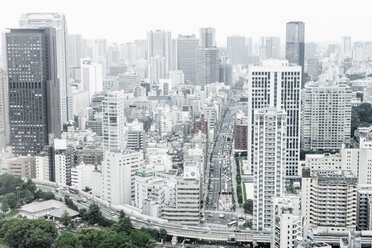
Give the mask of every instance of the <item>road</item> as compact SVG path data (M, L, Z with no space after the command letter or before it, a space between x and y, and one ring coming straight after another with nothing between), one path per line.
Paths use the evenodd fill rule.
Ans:
M253 242L270 243L270 233L251 231L238 231L233 228L229 228L200 226L184 226L177 224L173 224L169 223L165 220L160 221L152 220L157 218L152 218L149 216L141 215L131 216L129 212L125 213L130 216L132 223L136 228L146 227L157 228L162 228L166 229L168 234L174 236L188 238L197 240L220 241L227 241L232 239L236 242ZM88 197L82 196L83 192L76 194L72 194L67 191L68 190L62 189L50 182L45 182L41 183L35 182L39 188L45 191L50 191L55 193L57 197L65 198L63 196L68 195L73 202L80 208L88 208L91 203L96 202L100 207L102 214L107 218L117 220L119 212L118 208L109 207L108 203L101 200ZM81 202L84 198L87 202Z

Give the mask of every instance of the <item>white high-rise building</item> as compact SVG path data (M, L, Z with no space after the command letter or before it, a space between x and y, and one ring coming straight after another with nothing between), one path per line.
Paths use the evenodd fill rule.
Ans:
M248 92L249 96L248 109L248 119L252 121L248 123L248 161L250 166L254 166L254 161L252 161L252 154L254 151L253 141L254 119L254 110L269 107L273 107L287 112L287 140L285 168L286 176L298 176L298 164L300 152L300 114L301 66L289 65L287 60L269 60L263 62L263 66L250 66L248 72Z
M248 57L246 45L246 38L243 36L233 35L235 36L228 36L227 39L227 51L229 59L229 62L234 65L241 64L246 64L248 60L247 59Z
M301 145L303 149L308 150L340 149L342 145L350 143L351 121L351 104L352 92L350 88L345 84L314 82L316 83L308 83L302 91L301 132Z
M344 56L346 58L351 58L352 54L352 45L351 36L343 36L341 39L341 52Z
M22 28L46 28L48 27L56 29L56 38L57 60L57 69L59 81L60 89L60 102L61 126L68 121L69 112L73 109L68 109L67 100L67 93L69 92L68 88L69 86L67 82L67 44L68 34L66 20L64 14L60 13L26 13L21 16L19 22L19 26Z
M372 185L372 148L353 148L345 149L347 148L341 150L341 165L343 170L351 170L358 179L358 184L367 184Z
M351 171L347 170L330 171L304 170L302 174L301 203L301 215L304 216L306 224L308 225L318 232L342 232L355 230L356 226L357 198L357 185L358 181Z
M68 66L71 67L80 67L80 64L82 56L82 38L80 34L72 34L68 36Z
M71 185L75 187L79 190L81 190L85 189L85 187L93 188L92 175L92 174L95 170L95 166L82 163L77 166L71 169Z
M274 197L282 197L284 185L286 155L287 131L287 118L286 113L282 110L278 110L275 108L263 108L254 111L254 115L253 146L254 148L252 156L254 176L253 179L254 190L253 197L253 217L252 222L254 230L270 230L272 226L273 213L272 212L272 202Z
M112 204L118 205L129 204L134 204L135 196L135 175L138 170L143 164L143 155L141 152L137 152L129 150L125 150L124 152L105 152L104 157L102 164L102 198Z
M35 155L35 163L36 179L38 180L45 181L49 181L49 176L50 171L49 164L49 158L48 154L44 153L40 154L39 153L36 157Z
M291 197L287 196L288 197L274 198L273 205L273 220L272 237L271 248L280 248L284 247L289 248L295 248L295 240L302 240L303 222L300 211L300 201L299 197L295 196Z
M124 91L113 91L108 93L102 103L102 113L103 111L102 128L103 142L104 150L109 151L116 152L120 152L124 150L126 144L125 137L125 126L124 103Z
M135 88L140 86L140 75L134 72L124 72L126 73L119 74L117 78L119 91L120 90L124 90L125 93L133 93Z
M199 39L196 38L194 34L192 35L179 35L176 41L177 69L183 71L184 75L184 80L189 82L192 84L196 84L197 58L197 51L199 43Z
M162 30L152 30L147 33L148 51L148 60L150 63L150 59L154 57L164 57L165 71L166 75L168 72L172 67L172 49L171 32L166 31Z
M81 84L84 91L88 91L89 93L89 102L91 102L93 95L102 91L103 87L103 78L102 65L100 64L94 63L88 58L86 58L81 60Z
M6 73L4 70L0 69L0 150L1 150L3 146L9 143L9 134L10 130L9 123L9 115L8 88L8 84L7 80Z

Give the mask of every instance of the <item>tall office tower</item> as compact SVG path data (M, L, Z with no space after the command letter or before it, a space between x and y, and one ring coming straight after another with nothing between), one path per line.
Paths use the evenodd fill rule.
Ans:
M125 64L128 65L132 65L136 64L137 59L136 56L136 47L132 42L128 42L124 44L121 44L120 47L120 61Z
M288 63L293 63L301 66L302 70L301 71L303 76L304 68L305 43L304 41L305 39L305 24L302 22L288 22L286 25L286 59L290 62ZM304 77L302 77L302 83L301 88L305 87L304 86Z
M142 152L137 152L130 150L126 150L122 152L105 152L104 157L102 164L102 198L112 204L119 205L130 204L134 203L135 199L135 175L136 173L143 163L143 156Z
M247 55L248 57L246 42L246 38L243 36L233 35L235 36L228 36L227 39L227 50L229 61L230 63L234 65L239 64L247 64Z
M107 52L107 67L116 66L120 64L120 53L119 48L115 42L114 44L108 47Z
M93 43L92 58L94 62L98 62L102 59L106 58L107 50L107 40L105 39L97 39L93 41Z
M7 60L8 70L9 108L10 136L13 154L18 155L34 155L39 153L52 137L60 137L61 130L60 111L60 92L59 81L57 75L57 59L56 34L55 29L49 28L42 29L12 29L6 35Z
M267 59L273 58L275 59L279 59L280 57L280 37L260 37L259 44L259 54L261 61Z
M273 205L273 217L272 224L273 222L271 247L274 248L280 248L284 247L291 248L295 248L295 241L299 239L302 240L303 226L303 219L300 212L300 200L298 196L285 196L287 197L274 198Z
M103 142L104 150L114 152L120 152L124 150L126 142L125 139L125 127L124 104L124 91L112 91L114 92L109 92L103 101L102 105L103 119L102 129L103 135Z
M89 102L91 102L93 95L102 91L103 85L103 77L102 66L103 65L92 62L93 61L88 58L86 58L81 60L81 81L82 89L89 92Z
M350 144L351 122L351 105L352 91L346 84L342 84L318 82L314 82L306 85L302 92L301 121L301 147L305 150L329 150L342 148L342 144Z
M364 44L361 42L354 42L354 45L352 53L352 57L353 61L360 62L364 61L365 55L364 48Z
M219 81L219 50L216 46L215 39L215 28L200 28L200 34L199 47L197 50L197 69L196 74L197 78L196 81L197 85L201 85L203 88L207 84L214 83Z
M148 58L148 49L147 40L134 40L134 45L136 49L135 50L136 56L136 60L143 60Z
M167 68L166 62L167 64L165 57L157 56L153 57L151 57L148 62L148 75L150 83L154 83L158 84L160 79L164 79L167 78Z
M72 112L72 109L69 109L67 103L67 97L68 87L70 87L67 82L67 44L68 34L66 20L64 14L60 13L26 13L20 17L19 24L21 28L56 28L56 54L57 72L57 76L59 79L59 84L60 88L59 92L60 96L59 98L60 102L59 106L60 108L60 118L61 126L68 121L69 112Z
M307 169L303 171L301 190L301 215L305 217L305 222L316 231L323 232L342 232L355 230L356 226L357 196L357 185L358 181L351 171L346 170L332 171L311 171Z
M3 146L9 143L9 131L10 133L9 124L9 120L8 89L8 83L6 73L4 70L0 69L0 150L1 150Z
M194 35L179 35L177 39L176 47L177 61L177 69L183 71L184 75L184 80L192 84L196 84L197 58L197 52L199 41Z
M310 77L311 77L311 81L317 81L319 76L320 73L321 75L321 64L317 58L309 58L307 61L307 72Z
M172 63L171 64L172 58L172 48L171 33L167 31L161 30L152 30L147 33L148 51L148 60L149 62L151 58L156 57L163 57L165 58L165 62L166 74L168 74L168 71L171 69Z
M273 61L264 61L262 66L250 66L248 72L248 90L249 94L248 113L248 120L252 120L248 122L248 157L249 165L253 166L252 156L254 149L252 136L254 128L254 110L267 107L274 107L280 110L285 110L287 113L287 144L286 169L285 169L287 177L298 176L298 165L300 150L300 111L301 69L299 66L289 65L287 61L283 60Z
M209 27L207 28L200 28L200 41L199 46L203 48L216 47L215 36L215 29L213 28Z
M286 160L287 124L287 117L285 111L274 108L263 108L254 111L254 120L253 141L254 151L252 155L253 165L253 183L254 187L253 200L253 217L252 222L254 230L268 230L272 228L272 222L273 216L272 202L275 197L281 197L283 193L285 172L284 169Z
M251 56L252 58L253 54L253 46L252 37L246 37L246 41L245 42L246 46L247 62L249 62Z
M317 43L313 42L307 42L305 45L305 59L306 61L311 58L318 57L318 54Z
M81 60L82 56L82 39L80 34L73 34L68 36L68 67L80 67Z
M344 36L342 37L341 38L341 53L343 54L344 58L351 58L352 56L352 45L351 36Z

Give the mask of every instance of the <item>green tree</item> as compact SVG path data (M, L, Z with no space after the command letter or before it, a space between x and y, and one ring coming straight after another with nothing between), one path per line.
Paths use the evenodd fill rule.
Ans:
M11 247L40 248L47 248L51 246L57 236L57 230L55 226L52 222L42 219L35 220L23 219L12 219L7 221L2 226L0 232L0 236L5 239L3 240Z
M134 228L133 227L130 218L124 215L123 216L123 217L119 219L119 221L112 225L111 229L118 233L125 232L123 233L130 234Z
M371 104L367 103L363 103L361 104L352 108L351 127L351 136L354 137L354 131L359 127L364 127L372 125L372 108Z
M17 198L15 193L8 193L4 195L3 200L4 201L6 201L10 209L14 209L16 207L17 203Z
M132 248L133 246L132 242L131 241L128 236L124 233L116 233L109 235L107 238L102 241L98 247L99 248L113 248L111 247L120 248Z
M82 245L80 241L77 236L72 233L67 231L63 231L58 237L55 242L54 245L55 248L82 248Z
M244 210L245 213L252 214L253 212L253 201L252 199L248 199L244 204L243 206Z
M71 222L71 218L68 212L65 210L60 219L60 221L64 226L68 226Z
M132 230L132 231L129 236L129 237L133 244L133 247L144 248L151 248L156 246L156 242L148 233L142 232L139 230Z
M161 228L159 232L160 238L160 240L166 241L167 239L167 231L165 229Z
M24 194L23 201L28 204L29 203L30 203L35 199L35 195L29 190L27 190L29 189L25 190Z
M91 225L98 224L102 218L103 217L99 207L98 204L94 203L93 203L89 206L88 215L88 223Z
M3 174L1 175L0 176L0 195L4 195L8 193L12 193L16 192L16 188L20 185L21 185L22 181L20 177L14 177L13 175L7 174Z
M44 200L48 200L55 199L55 196L53 192L47 191L48 192L43 192L42 197Z
M6 200L3 200L2 202L1 209L4 214L7 212L8 212L9 208L9 206Z
M35 193L35 199L39 199L44 197L43 196L44 192L40 189L38 189Z
M106 229L92 228L84 228L86 229L81 229L79 232L78 237L81 242L82 246L85 248L98 248L102 241L108 239L110 235L113 235L113 232Z

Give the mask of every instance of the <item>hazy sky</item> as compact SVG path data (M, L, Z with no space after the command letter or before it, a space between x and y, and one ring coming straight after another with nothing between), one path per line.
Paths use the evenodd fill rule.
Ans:
M268 35L280 36L283 43L285 39L285 25L287 21L300 20L305 22L305 41L339 41L342 35L351 35L353 41L359 40L363 41L372 40L372 16L371 11L372 1L368 0L255 0L57 0L2 0L0 10L0 29L17 27L19 16L25 12L62 12L66 15L69 33L80 33L86 38L106 38L111 41L124 42L136 39L145 39L146 31L152 29L164 29L172 31L172 36L176 37L178 33L189 34L194 33L198 35L198 29L202 27L211 26L216 28L217 41L219 45L225 44L227 35L238 34L256 37Z

